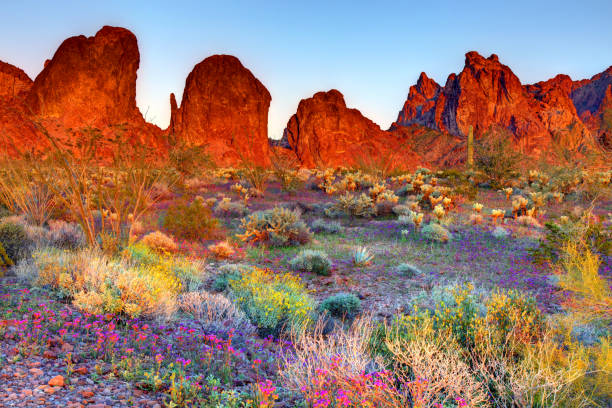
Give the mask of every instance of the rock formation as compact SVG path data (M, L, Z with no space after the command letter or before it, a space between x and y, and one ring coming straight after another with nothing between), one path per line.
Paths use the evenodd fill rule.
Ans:
M177 107L175 96L171 94L171 122L168 131L177 139L193 145L204 145L207 151L218 165L241 165L244 161L264 166L269 165L269 149L267 132L268 120L268 111L271 99L270 94L263 84L235 57L227 55L214 55L198 63L187 77L180 107Z
M464 69L458 75L450 74L443 89L423 73L415 86L411 87L407 100L392 128L417 124L464 138L467 133L469 126L473 126L476 136L481 136L494 125L505 128L514 134L514 146L526 153L538 154L549 148L552 142L562 134L571 133L571 146L576 147L587 142L589 133L582 123L572 102L571 94L573 83L569 77L560 75L550 80L533 85L523 86L517 76L505 65L501 64L496 54L486 58L473 51L466 54Z
M101 136L96 141L98 159L105 160L122 145L148 147L157 154L163 153L165 144L161 130L152 124L146 123L136 105L136 81L140 58L136 37L129 31L123 28L105 26L92 37L79 36L69 38L62 43L51 60L45 61L44 68L32 83L21 70L1 68L1 72L13 72L13 76L18 79L16 89L23 100L11 107L10 112L3 108L2 130L5 138L4 145L19 145L20 150L24 150L43 153L48 152L49 140L35 129L41 124L58 143L73 151L87 137L85 128L98 129ZM3 93L7 89L5 75L1 77ZM23 137L24 130L32 130Z
M0 103L5 103L9 100L17 98L24 98L30 90L33 82L24 71L12 65L2 61L0 61Z
M338 90L331 90L327 92L317 92L313 97L300 101L297 111L288 121L283 137L302 165L309 168L321 166L348 166L357 164L361 161L369 161L373 159L394 161L398 165L409 167L416 163L416 155L407 147L402 145L401 140L391 133L382 131L379 126L364 116L356 109L347 108L343 95Z

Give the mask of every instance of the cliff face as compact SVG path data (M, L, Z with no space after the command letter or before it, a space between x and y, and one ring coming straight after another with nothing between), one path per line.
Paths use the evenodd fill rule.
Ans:
M379 126L364 116L356 109L347 108L343 95L338 91L333 89L327 92L318 92L311 97L300 101L297 111L289 120L283 136L283 141L295 154L302 165L306 167L348 166L366 162L375 158L393 161L393 166L412 167L418 162L417 157L408 146L404 145L402 139L395 134L381 130Z
M585 108L578 108L577 100L585 99L591 102L593 98L581 96L590 92L602 92L588 89L588 83L583 85L584 90L577 90L576 84L567 75L559 75L550 80L531 85L522 85L519 79L508 66L501 64L495 53L486 59L475 51L466 53L464 69L458 74L450 74L443 88L422 73L415 87L411 87L405 104L392 128L417 124L464 138L472 125L478 138L493 126L500 126L513 133L515 147L527 153L538 154L548 149L553 142L560 138L571 147L575 148L590 143L590 133L579 116L581 111L593 107L584 102Z
M168 131L178 139L194 145L204 145L218 165L236 165L246 160L262 166L270 165L267 129L268 121L268 111L271 99L270 94L263 84L235 57L227 55L214 55L197 64L187 78L180 108L176 103L175 96L171 94L171 123Z

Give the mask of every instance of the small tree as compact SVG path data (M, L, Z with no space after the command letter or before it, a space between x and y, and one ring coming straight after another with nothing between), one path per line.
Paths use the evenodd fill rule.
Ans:
M505 129L497 127L492 127L484 134L480 138L475 150L476 155L475 160L476 167L488 178L495 188L501 187L511 178L517 175L518 165L521 158L521 154L515 151L511 143L513 137L512 133Z

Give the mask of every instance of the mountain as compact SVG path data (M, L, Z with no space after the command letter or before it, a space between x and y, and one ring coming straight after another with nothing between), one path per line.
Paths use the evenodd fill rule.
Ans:
M289 119L280 144L289 146L303 167L327 167L361 165L366 165L373 160L386 161L393 167L413 167L418 163L418 159L409 146L405 146L395 134L381 130L379 126L369 119L363 116L359 110L347 108L343 95L337 90L316 93L310 98L301 100L295 114Z
M271 99L269 91L236 57L228 55L213 55L198 63L187 77L180 107L177 106L174 94L171 95L171 121L168 132L176 138L192 145L205 145L207 151L218 165L236 165L246 161L265 166L270 165L268 141L268 111Z

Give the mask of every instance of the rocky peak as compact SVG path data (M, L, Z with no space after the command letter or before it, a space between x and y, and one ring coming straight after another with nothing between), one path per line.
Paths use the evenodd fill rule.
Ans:
M269 152L267 130L268 112L271 96L265 87L236 57L228 55L213 55L198 63L187 77L180 107L176 107L176 99L171 95L171 130L178 139L194 145L206 145L207 150L219 165L235 165L247 160L263 165L269 165Z
M25 96L30 89L33 82L23 70L0 60L0 98L6 100Z

